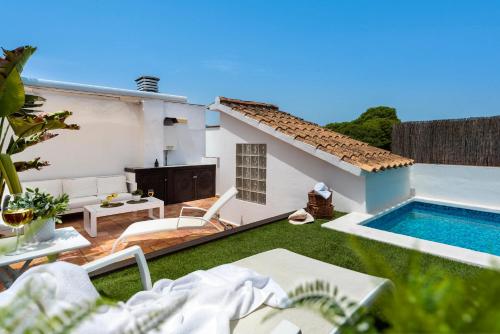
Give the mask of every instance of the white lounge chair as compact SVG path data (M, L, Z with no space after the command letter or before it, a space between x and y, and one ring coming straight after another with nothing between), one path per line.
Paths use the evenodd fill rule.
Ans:
M234 265L251 269L262 275L271 277L275 281L286 291L290 291L303 283L313 282L317 280L329 282L332 287L337 286L341 296L346 296L349 300L357 303L357 308L351 310L347 316L351 316L361 307L368 307L375 299L379 293L391 285L389 280L361 273L333 265L298 254L285 249L274 249L233 262ZM236 334L259 333L300 333L304 334L313 333L336 333L338 328L317 314L305 309L293 308L281 310L274 316L263 322L267 314L275 309L264 305L242 319L231 321L231 333ZM141 279L144 285L150 287L151 281L147 269L141 271ZM116 255L133 248L131 247L110 256ZM111 260L102 260L108 264ZM142 262L138 261L140 269Z
M232 264L251 269L262 275L271 277L287 292L292 290L301 284L318 280L329 282L332 287L338 287L339 295L346 296L349 300L357 303L357 308L351 310L347 316L351 316L361 307L368 307L380 292L391 285L389 280L361 273L333 265L282 249L273 249L235 262ZM304 334L313 333L336 333L338 328L317 314L305 309L291 308L282 310L275 316L263 321L264 317L273 309L268 306L262 306L244 318L231 322L231 332L235 334L252 333L269 333L287 323L291 323L300 329L300 333Z
M98 270L106 267L110 265L121 261L132 256L134 256L139 269L141 280L142 285L144 290L148 290L152 288L152 283L149 270L144 254L142 250L139 246L132 246L118 252L106 256L85 264L81 266L90 274Z
M232 263L235 265L251 269L262 275L270 277L282 287L285 291L289 291L304 283L319 280L327 282L332 286L338 287L340 294L357 303L358 307L369 306L380 292L391 285L389 280L361 273L336 266L300 255L284 249L273 249ZM286 334L337 333L338 328L317 314L305 309L293 308L281 310L274 316L264 321L269 312L276 310L264 305L245 317L238 320L231 321L230 326L231 334L259 333ZM88 274L134 255L140 271L143 288L148 291L152 287L150 275L144 255L139 246L133 246L120 251L82 266ZM351 309L347 316L352 316L358 309Z
M142 221L131 224L126 229L116 240L112 247L111 254L115 251L117 246L121 243L126 243L128 238L133 237L186 228L199 228L209 224L214 225L218 230L222 230L221 226L212 222L212 218L214 218L222 207L238 193L237 189L233 186L219 198L208 210L196 207L182 207L179 218L170 218ZM203 211L206 213L201 217L185 216L183 215L185 210L194 210Z

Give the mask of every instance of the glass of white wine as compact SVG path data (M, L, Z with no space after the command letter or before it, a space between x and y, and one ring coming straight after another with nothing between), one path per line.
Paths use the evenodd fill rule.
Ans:
M3 222L10 227L16 230L16 245L14 250L5 255L18 255L22 253L22 251L20 248L20 229L25 225L31 222L33 218L33 208L11 208L8 204L10 199L14 199L21 194L17 194L12 197L10 195L6 195L4 202L2 213Z

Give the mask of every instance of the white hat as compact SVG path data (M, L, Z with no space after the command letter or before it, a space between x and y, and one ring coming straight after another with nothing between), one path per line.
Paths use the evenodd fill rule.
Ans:
M300 209L293 213L288 217L290 223L294 225L299 225L314 222L314 217L303 209Z

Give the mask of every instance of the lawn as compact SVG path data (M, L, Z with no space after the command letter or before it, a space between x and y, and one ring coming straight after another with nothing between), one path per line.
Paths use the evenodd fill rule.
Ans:
M240 233L202 245L149 261L149 266L153 282L162 278L169 278L174 279L199 269L207 269L222 264L231 262L265 251L276 248L285 248L300 254L339 266L362 272L375 273L365 270L357 254L352 247L354 236L327 229L321 228L321 224L327 221L318 220L314 223L305 225L292 225L283 220ZM139 272L136 267L130 267L92 280L98 289L103 295L119 300L126 300L133 294L141 289ZM407 272L409 259L413 252L409 250L370 240L359 238L357 244L360 249L371 257L382 257L385 261L389 261L397 273ZM425 263L424 267L434 264L456 275L472 280L482 269L429 255L423 255L421 260ZM336 213L336 217L340 217L343 213Z

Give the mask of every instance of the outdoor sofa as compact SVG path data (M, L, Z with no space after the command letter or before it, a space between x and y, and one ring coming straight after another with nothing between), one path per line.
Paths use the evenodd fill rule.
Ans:
M112 176L104 176L57 179L26 182L22 182L23 189L30 188L32 189L37 188L54 196L58 196L64 193L68 194L69 198L69 209L64 213L67 214L79 212L83 212L83 207L87 205L98 204L110 194L115 193L118 195L113 201L125 201L133 198L127 187L126 177L123 175L114 175Z

